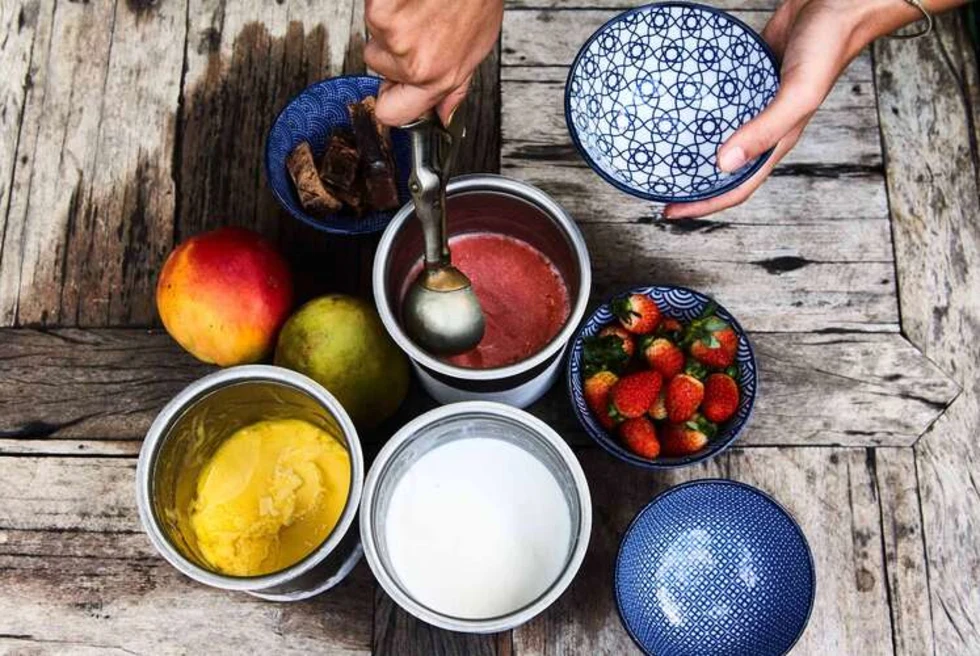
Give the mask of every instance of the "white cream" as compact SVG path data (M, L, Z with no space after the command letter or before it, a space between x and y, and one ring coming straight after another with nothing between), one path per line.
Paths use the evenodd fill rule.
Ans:
M393 491L386 519L386 541L393 568L400 582L417 601L441 613L469 619L489 618L513 612L536 599L558 578L569 555L571 528L570 510L555 476L537 458L518 446L499 439L475 437L455 440L426 453L405 472Z

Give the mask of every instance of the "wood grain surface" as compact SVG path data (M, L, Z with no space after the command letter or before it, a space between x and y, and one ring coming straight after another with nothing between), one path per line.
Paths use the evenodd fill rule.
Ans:
M224 224L251 226L279 244L295 272L299 301L328 291L367 294L376 238L329 237L288 218L268 192L263 163L264 138L277 113L305 85L330 75L364 72L362 0L91 0L7 0L0 4L0 501L0 651L7 653L189 653L206 644L213 653L541 654L636 653L616 616L609 579L621 532L636 511L656 493L677 482L705 476L732 477L768 490L799 519L813 551L819 576L814 614L794 654L962 654L980 652L980 565L976 435L980 427L980 155L980 78L962 19L943 17L934 36L915 42L882 41L856 59L817 113L801 142L749 202L707 219L664 223L659 208L604 185L576 153L564 126L563 89L569 64L586 37L629 4L621 0L508 0L501 41L474 76L461 171L496 172L534 183L558 200L579 223L593 257L593 304L624 287L659 282L686 284L716 296L748 329L760 363L761 393L751 424L734 449L704 465L665 476L627 468L593 445L576 421L561 383L532 409L577 448L596 501L591 550L572 588L549 611L511 634L468 636L436 630L410 617L378 589L363 563L341 587L308 603L275 605L193 584L157 556L140 528L133 493L134 460L153 415L184 385L214 369L183 353L157 326L152 290L162 260L178 240ZM368 458L398 425L435 404L416 389L396 417L364 438ZM722 0L716 4L761 30L777 0Z
M93 448L126 453L135 449L155 415L178 390L215 368L196 362L161 331L110 329L62 329L50 331L22 330L0 331L0 439L0 453L46 453L49 442L53 453L63 453L77 442L80 453ZM750 425L740 440L747 445L799 445L910 446L935 420L959 392L959 387L897 334L836 333L821 334L775 333L750 335L759 359L761 393ZM589 443L572 413L565 386L560 383L532 409L574 443ZM430 402L420 391L404 405L409 415ZM119 443L127 439L138 442L128 448Z
M915 447L915 459L921 504L935 654L980 653L980 562L980 546L975 537L980 531L980 495L976 472L980 457L977 435L980 430L980 266L980 160L977 147L980 100L977 65L964 23L956 15L943 17L934 36L910 43L880 42L875 51L883 143L888 155L888 183L899 277L903 327L910 340L963 386L963 392Z

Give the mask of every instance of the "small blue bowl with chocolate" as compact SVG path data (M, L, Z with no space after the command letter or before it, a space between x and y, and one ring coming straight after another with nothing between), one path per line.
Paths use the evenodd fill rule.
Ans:
M306 88L285 106L274 121L266 142L266 173L272 192L282 207L299 220L316 229L331 233L348 235L378 232L384 229L399 208L409 200L407 181L410 169L410 148L408 134L398 129L389 129L375 119L373 108L382 79L372 76L341 76L318 82Z

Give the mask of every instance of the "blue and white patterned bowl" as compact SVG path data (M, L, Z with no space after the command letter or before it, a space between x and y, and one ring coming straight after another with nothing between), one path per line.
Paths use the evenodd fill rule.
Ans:
M615 595L623 625L645 653L658 656L779 656L789 651L807 626L815 595L815 573L811 550L801 529L789 513L762 491L738 482L716 479L695 481L671 488L654 499L634 518L621 543L615 570Z
M567 382L571 401L576 415L587 433L601 446L614 456L629 463L650 469L671 469L704 461L726 449L738 436L747 424L752 413L758 391L757 366L753 350L744 331L735 318L723 307L708 296L680 286L652 286L634 288L618 294L614 298L632 294L643 294L654 300L664 317L670 317L686 323L700 316L709 303L715 302L717 316L730 324L738 337L736 360L739 370L740 401L735 415L719 427L718 433L702 451L682 457L661 456L653 460L637 456L622 446L616 437L605 430L588 407L584 397L582 374L584 339L597 335L602 328L617 322L611 310L611 298L600 305L581 327L572 344L567 371Z
M340 234L358 234L378 232L384 229L396 211L370 212L359 218L347 208L327 218L319 219L306 213L302 207L286 166L286 159L295 147L304 140L310 143L315 156L319 158L325 150L331 133L337 127L350 127L348 105L378 93L380 78L369 76L341 76L318 82L308 87L289 102L276 118L267 138L266 149L266 175L273 193L278 201L292 216L319 230ZM391 132L400 202L404 204L409 198L407 183L410 167L409 138L403 131L395 129Z
M778 65L769 47L751 28L729 14L707 6L679 1L646 5L618 15L595 32L577 54L567 80L565 98L566 122L576 147L590 167L611 184L628 193L657 202L691 201L713 197L736 187L758 170L769 157L768 152L729 174L716 167L716 151L739 127L759 114L773 98L779 86Z

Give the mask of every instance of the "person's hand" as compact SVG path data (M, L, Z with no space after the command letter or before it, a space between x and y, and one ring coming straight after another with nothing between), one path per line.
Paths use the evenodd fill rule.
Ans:
M378 97L376 113L379 120L390 125L405 125L434 107L445 124L466 93L472 74L497 41L503 17L503 0L366 0L365 16L371 38L364 50L365 63L386 78Z
M731 172L772 148L772 155L752 177L734 190L708 200L667 206L664 212L667 219L700 217L742 203L761 185L781 159L795 146L810 119L826 97L841 73L863 48L876 38L921 18L918 10L902 0L784 0L763 31L763 36L781 61L781 86L771 104L754 119L738 129L719 149L717 159L720 170ZM951 0L940 0L937 5Z

